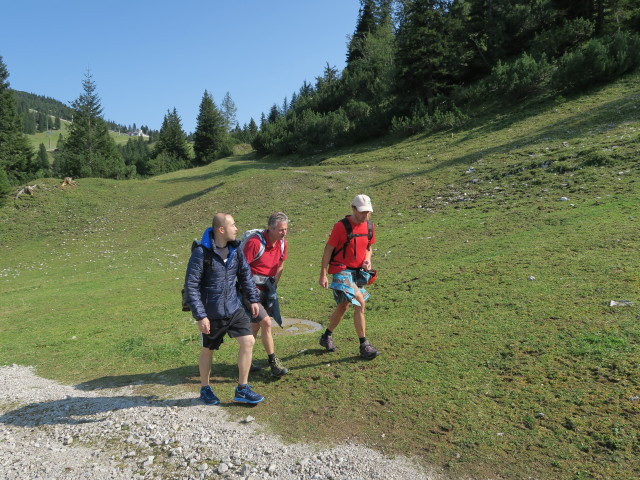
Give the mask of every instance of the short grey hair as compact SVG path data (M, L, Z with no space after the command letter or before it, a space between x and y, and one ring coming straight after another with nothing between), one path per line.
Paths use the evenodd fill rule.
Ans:
M270 215L268 219L268 227L276 227L280 222L287 223L289 222L287 215L282 212L275 212Z

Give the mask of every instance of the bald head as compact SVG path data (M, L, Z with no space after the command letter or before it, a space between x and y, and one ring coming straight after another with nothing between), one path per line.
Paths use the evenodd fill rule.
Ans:
M216 213L213 218L212 222L212 226L214 231L218 231L221 227L225 227L227 218L227 217L231 216L225 213Z
M228 242L236 240L237 230L234 219L231 215L224 213L218 213L214 215L212 223L215 243L219 247L224 247Z

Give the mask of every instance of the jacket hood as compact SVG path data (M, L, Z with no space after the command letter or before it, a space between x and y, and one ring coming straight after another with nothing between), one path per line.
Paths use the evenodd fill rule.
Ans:
M210 227L203 232L202 238L200 243L205 247L211 250L212 250L212 245L213 229L214 228Z

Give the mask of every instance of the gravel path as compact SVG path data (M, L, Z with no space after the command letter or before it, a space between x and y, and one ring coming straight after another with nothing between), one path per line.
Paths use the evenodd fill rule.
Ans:
M249 415L240 422L230 419L223 408L206 406L188 396L157 401L133 393L132 387L95 391L82 390L37 377L31 367L13 366L0 367L0 478L8 480L65 479L71 480L136 479L325 479L443 480L442 476L425 470L403 458L388 458L370 449L352 444L343 445L330 449L298 444L286 445L276 436L269 434Z

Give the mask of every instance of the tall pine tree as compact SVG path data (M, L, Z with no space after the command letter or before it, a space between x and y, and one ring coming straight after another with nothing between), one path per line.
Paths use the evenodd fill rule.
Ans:
M29 180L37 168L32 162L34 153L22 131L22 120L18 114L13 92L9 88L9 74L1 55L0 57L0 169L4 170L8 182L15 184Z
M162 174L188 167L190 163L189 149L187 144L186 135L182 127L181 119L175 107L172 111L168 111L163 120L152 157L149 162L148 174L155 175Z
M56 159L55 168L57 172L63 176L84 177L123 178L127 171L123 160L113 139L109 134L108 127L102 116L102 106L96 91L96 86L90 72L86 72L83 82L83 93L71 104L74 114L69 133Z
M228 131L228 120L223 113L219 110L210 94L205 90L200 106L194 138L194 142L195 164L200 165L207 164L215 160L222 150L227 141Z
M403 2L400 24L397 35L398 48L396 57L397 63L397 84L399 96L407 100L410 106L417 103L426 104L430 98L448 91L459 76L461 67L465 59L453 33L454 27L450 13L450 2L446 0L416 0Z

